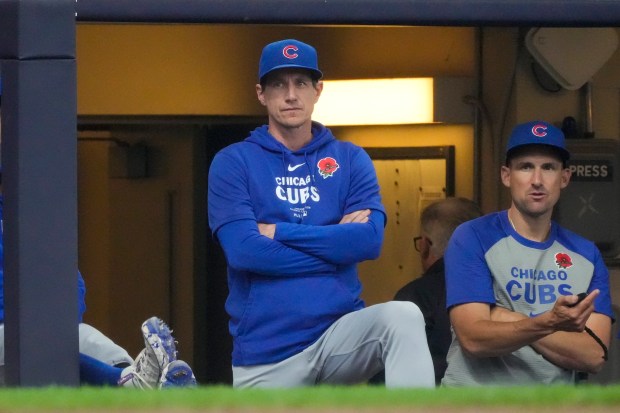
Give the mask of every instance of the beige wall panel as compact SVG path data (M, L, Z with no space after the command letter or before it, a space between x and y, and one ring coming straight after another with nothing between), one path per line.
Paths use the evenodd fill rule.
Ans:
M158 315L171 325L179 342L178 348L182 357L191 361L193 346L193 224L192 128L155 126L141 131L130 131L118 137L136 141L148 137L150 169L150 177L143 179L113 179L110 187L112 232L111 239L113 258L111 276L119 290L123 290L127 299L122 306L113 307L111 313L115 323L127 332L136 331L142 321L153 315ZM129 340L127 346L142 348L141 340Z
M345 28L324 28L314 29L321 35L317 39L316 47L319 51L320 65L327 79L336 79L381 77L472 76L474 73L474 51L475 33L472 28L408 27L347 27Z
M445 196L445 165L445 160L375 160L374 163L381 188L382 200L387 212L387 223L385 231L384 243L380 257L376 260L363 262L359 267L360 278L364 288L362 296L368 305L389 301L402 286L421 275L423 271L421 266L419 253L415 250L412 239L420 233L419 215L426 203L421 188L428 188L438 189L441 197Z
M483 28L482 33L482 90L483 118L482 123L481 150L480 156L484 173L480 175L481 199L481 207L488 212L498 209L503 191L499 181L500 159L503 153L503 139L507 132L501 128L510 128L514 123L514 109L513 77L518 58L518 51L519 33L517 29L509 28Z
M581 92L562 89L560 91L552 93L544 90L536 81L531 71L532 59L526 50L519 63L516 77L516 81L519 87L515 89L517 122L522 122L539 119L551 122L561 127L562 120L567 116L572 116L581 121L581 110L583 102ZM506 132L501 143L503 148L507 141L507 137L513 127L509 127Z
M328 27L249 25L144 25L80 24L77 29L78 111L82 115L128 115L143 114L164 115L261 115L265 112L257 102L254 87L256 82L258 61L263 46L271 41L294 37L312 44L318 49L320 65L327 78L397 77L408 76L473 76L474 58L474 30L469 28L395 27Z
M532 73L531 66L533 59L525 48L517 71L516 106L516 115L519 122L535 119L543 119L560 126L565 116L571 116L575 118L583 129L585 120L585 97L583 88L575 91L563 89L557 92L550 92L543 89L536 81ZM620 51L616 50L612 56L592 77L592 95L593 127L596 137L618 139L620 130L620 101L619 97L620 85ZM578 63L566 61L566 65L573 65Z
M115 179L111 184L110 196L112 205L111 216L111 270L109 276L115 288L115 292L111 297L114 302L109 311L115 327L124 333L121 343L134 356L144 345L140 338L140 323L155 314L171 324L169 317L170 303L168 296L170 290L169 285L167 237L167 207L166 186L154 179L136 181L136 180Z
M418 189L421 183L421 178L419 173L419 160L379 160L374 162L381 189L382 200L387 212L387 224L385 230L384 243L380 257L376 260L363 262L359 267L360 278L364 287L362 296L368 305L386 301L392 298L397 290L416 274L420 273L420 264L411 241L414 235L419 232L419 224L417 218Z
M471 125L411 125L359 127L345 127L331 128L338 139L350 141L364 147L403 147L436 146L451 145L455 146L455 166L456 170L455 185L455 195L469 198L473 198L473 129Z
M261 110L257 104L253 87L255 80L255 71L250 71L248 62L256 60L256 48L253 42L235 41L232 49L230 41L237 36L236 30L229 26L137 25L79 25L77 33L78 89L78 111L80 115L101 114L176 114L190 115L199 114L226 114L257 113Z
M597 137L611 139L620 139L620 51L617 50L607 63L593 76L592 83L593 105L593 127ZM619 35L620 37L620 29L617 29Z
M108 147L116 145L111 142L82 142L79 147L79 202L80 266L87 283L87 311L85 320L106 333L135 356L144 346L139 327L146 318L156 315L164 319L174 329L182 358L191 361L193 354L193 253L193 149L194 129L190 127L156 125L140 127L111 127L110 137L126 143L145 142L148 147L149 175L143 179L109 178Z
M335 135L340 139L353 142L363 147L403 147L436 146L451 145L455 146L455 166L457 172L455 178L455 195L473 199L473 130L471 125L437 125L413 125L358 127L338 127L332 128ZM363 298L370 304L386 301L392 298L400 287L420 274L419 258L410 241L418 230L419 223L407 223L401 226L401 235L392 228L396 211L392 209L380 261L364 262L360 267L360 274L364 287ZM400 205L405 212L400 215L406 223L411 216L419 215L419 186L424 185L428 187L442 186L446 175L436 173L437 167L430 160L414 161L407 173L416 178L403 184L408 189L401 192L413 195L406 205ZM384 171L385 166L376 162L379 177L387 177L394 172ZM385 192L391 195L384 200L389 211L394 207L393 195L397 192ZM395 180L379 178L390 186ZM399 261L404 262L399 269ZM382 191L385 184L381 181ZM401 254L404 248L406 253Z
M78 257L79 267L85 281L87 289L86 298L87 310L84 316L84 321L94 326L111 337L115 338L115 331L110 321L109 314L99 310L109 308L114 287L109 276L110 272L110 223L108 218L110 211L108 165L108 133L94 133L79 134L78 140L78 235L79 242Z

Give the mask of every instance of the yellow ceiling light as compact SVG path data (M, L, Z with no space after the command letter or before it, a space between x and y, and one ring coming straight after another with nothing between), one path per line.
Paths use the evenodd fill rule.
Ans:
M314 110L313 119L328 126L355 125L383 125L425 123L433 123L433 78L394 78L386 79L334 80L324 82L323 92Z

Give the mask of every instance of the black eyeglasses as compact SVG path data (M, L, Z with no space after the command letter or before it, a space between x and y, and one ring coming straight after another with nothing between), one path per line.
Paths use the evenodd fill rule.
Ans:
M432 241L426 237L422 236L417 236L413 238L414 247L417 252L421 252L421 251L419 243L422 239L426 239L426 241L430 248L431 245L432 247Z

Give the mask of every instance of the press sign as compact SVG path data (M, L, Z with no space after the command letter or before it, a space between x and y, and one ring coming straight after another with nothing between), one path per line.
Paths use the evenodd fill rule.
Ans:
M572 173L571 177L571 181L590 182L613 182L613 166L611 161L605 160L571 160L569 167Z

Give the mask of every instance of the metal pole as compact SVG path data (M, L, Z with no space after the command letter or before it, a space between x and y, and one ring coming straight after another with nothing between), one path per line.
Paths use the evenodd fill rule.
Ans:
M79 385L77 278L77 152L76 121L75 0L0 0L0 51L3 94L2 99L2 162L4 209L3 224L4 258L5 342L6 382L14 386Z

